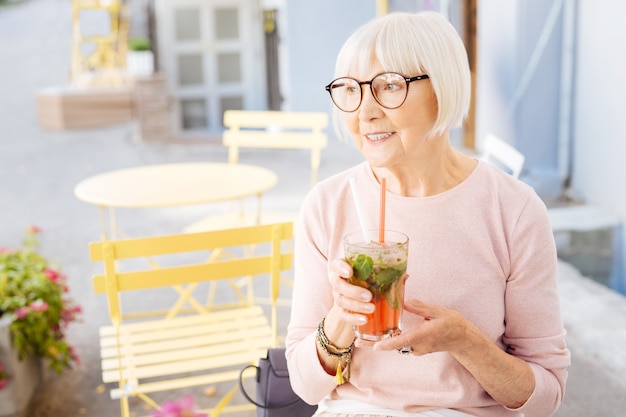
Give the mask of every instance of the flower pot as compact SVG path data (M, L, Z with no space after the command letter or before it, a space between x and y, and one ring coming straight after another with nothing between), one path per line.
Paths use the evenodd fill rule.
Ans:
M152 75L154 72L154 56L152 51L146 50L148 51L128 51L126 55L126 65L127 71L131 76L146 77Z
M26 408L31 398L38 386L41 380L41 362L39 358L33 357L29 357L23 360L19 360L17 351L13 347L11 341L10 325L11 321L7 318L0 317L0 362L3 366L5 372L8 376L8 382L6 386L0 390L0 417L10 417L19 416L22 410Z

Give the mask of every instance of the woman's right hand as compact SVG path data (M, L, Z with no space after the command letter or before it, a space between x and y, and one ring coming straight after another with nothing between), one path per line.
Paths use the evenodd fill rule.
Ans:
M352 330L352 326L359 326L367 323L367 318L365 315L374 312L374 305L372 302L372 293L368 290L357 285L350 284L349 280L352 275L352 268L347 262L342 259L336 259L331 262L330 267L331 271L330 278L330 284L333 289L333 298L334 302L333 306L326 317L324 324L324 331L326 335L336 346L343 347L349 346L354 340L354 334Z

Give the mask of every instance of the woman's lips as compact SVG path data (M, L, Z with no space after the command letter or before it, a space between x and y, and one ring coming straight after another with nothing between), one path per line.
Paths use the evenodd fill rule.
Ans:
M374 142L383 140L393 135L393 132L385 132L387 133L382 133L366 134L365 137L369 140Z

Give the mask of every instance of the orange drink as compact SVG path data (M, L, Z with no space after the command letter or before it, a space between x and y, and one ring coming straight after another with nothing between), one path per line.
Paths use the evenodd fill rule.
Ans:
M368 323L354 327L355 335L365 340L375 341L399 334L402 326L401 319L403 309L404 291L404 276L406 272L408 251L408 237L402 233L391 231L385 231L384 243L373 242L364 242L362 233L358 232L348 234L344 239L345 260L352 266L353 274L350 280L351 283L368 289L373 295L372 302L375 306L374 312L367 315Z

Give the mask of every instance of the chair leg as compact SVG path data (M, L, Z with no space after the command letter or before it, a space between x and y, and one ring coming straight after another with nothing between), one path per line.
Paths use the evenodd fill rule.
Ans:
M238 390L238 386L237 384L233 386L233 387L218 403L212 411L211 410L210 416L213 417L218 417L221 413L224 408L229 404L231 400L234 395Z
M130 417L129 404L128 397L124 397L120 399L121 413L121 417Z

